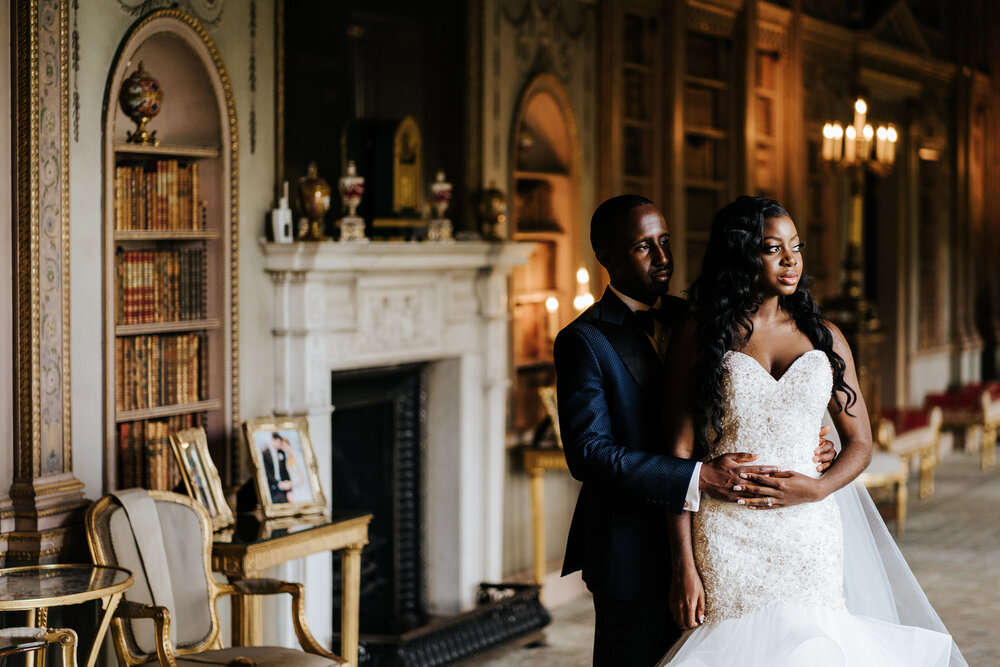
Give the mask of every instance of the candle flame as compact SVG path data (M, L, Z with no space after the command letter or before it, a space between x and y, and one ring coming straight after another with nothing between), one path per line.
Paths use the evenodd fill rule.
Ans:
M553 296L549 296L545 302L545 306L546 310L550 313L555 313L559 308L559 300Z
M867 111L867 104L864 99L859 97L856 101L854 106L857 113L861 114L865 114Z
M886 132L886 138L891 142L896 142L898 138L897 132L895 128L890 125Z

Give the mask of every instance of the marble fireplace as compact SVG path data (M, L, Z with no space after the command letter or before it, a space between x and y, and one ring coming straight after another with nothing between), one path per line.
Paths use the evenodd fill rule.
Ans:
M264 244L265 267L273 279L275 304L272 330L275 356L274 413L306 415L325 490L331 488L334 436L332 432L333 382L357 372L420 364L426 393L423 502L423 583L428 611L435 615L455 614L474 608L479 583L501 580L503 489L506 405L509 380L509 332L508 281L512 267L524 263L532 249L531 244L471 242L445 244L384 242L359 245L324 243ZM309 591L331 591L334 557L321 554L285 565L280 575L305 582ZM329 596L308 595L307 618L318 639L330 643L335 627ZM265 631L265 641L295 644L290 624Z

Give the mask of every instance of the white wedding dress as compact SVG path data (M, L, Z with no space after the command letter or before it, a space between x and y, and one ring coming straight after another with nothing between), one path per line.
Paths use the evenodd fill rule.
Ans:
M850 485L822 501L773 510L755 510L704 496L700 508L692 517L693 551L706 594L705 623L685 634L659 664L713 667L790 667L929 666L954 667L965 663L900 556L871 503L863 488ZM832 388L832 369L824 352L815 349L800 356L777 381L753 357L731 350L724 358L722 437L709 456L743 450L759 455L755 464L769 464L818 478L812 457Z

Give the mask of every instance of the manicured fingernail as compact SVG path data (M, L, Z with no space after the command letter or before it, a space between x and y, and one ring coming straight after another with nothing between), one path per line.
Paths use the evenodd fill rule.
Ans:
M739 476L744 479L747 479L748 477L746 473L740 473L740 475Z
M743 488L739 485L737 485L733 487L734 492L735 491L741 491L742 489Z
M705 619L705 616L703 615L699 617L699 623L704 623Z
M742 505L746 504L745 500L741 498L737 500L737 504L741 504Z

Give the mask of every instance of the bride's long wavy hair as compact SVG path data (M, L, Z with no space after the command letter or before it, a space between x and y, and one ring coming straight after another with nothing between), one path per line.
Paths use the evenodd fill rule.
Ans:
M770 219L789 215L777 201L760 197L742 196L721 209L715 216L701 272L690 288L690 297L697 326L696 358L694 372L694 424L698 447L705 452L709 443L709 425L712 431L711 444L721 438L723 358L727 351L744 345L753 333L752 317L762 303L759 280L763 265L761 254L764 223ZM849 409L857 401L856 392L844 382L845 362L833 349L833 337L808 289L809 278L803 274L793 295L779 297L779 307L790 315L815 348L826 353L833 370L833 398L838 409Z

